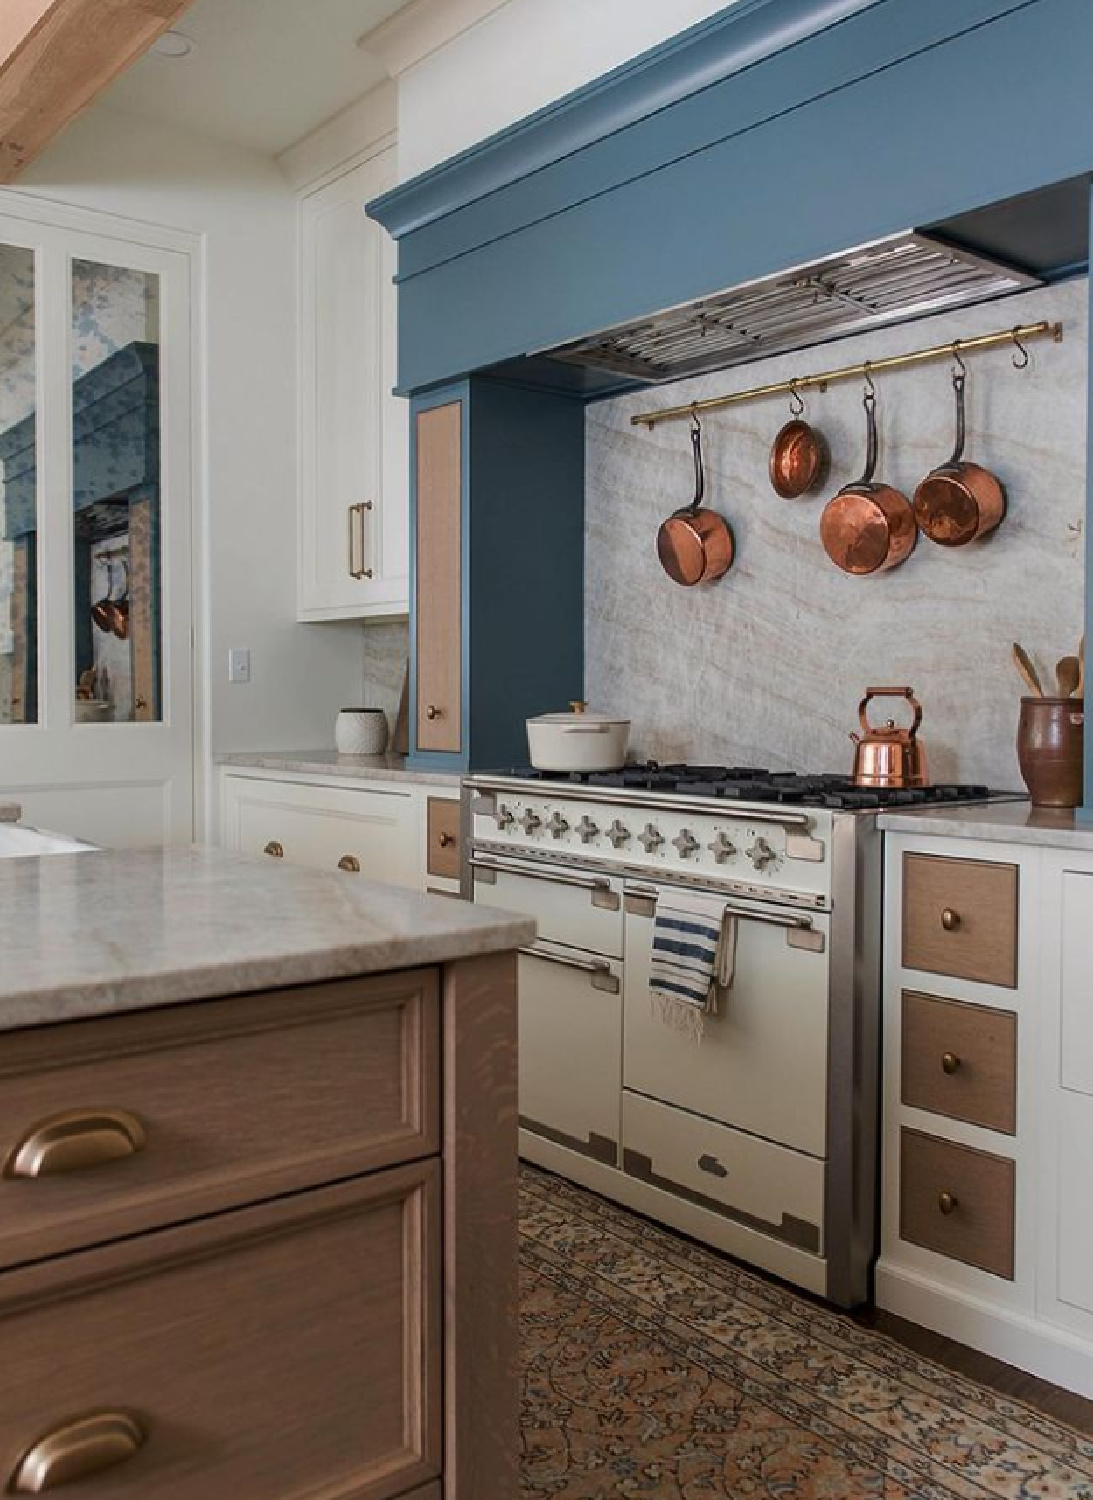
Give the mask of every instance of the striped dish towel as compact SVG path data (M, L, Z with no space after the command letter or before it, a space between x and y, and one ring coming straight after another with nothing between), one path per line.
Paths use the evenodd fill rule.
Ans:
M658 1018L701 1041L705 1015L716 1012L717 991L731 987L735 967L736 919L726 911L724 898L689 892L661 892L658 898L653 937L650 989Z

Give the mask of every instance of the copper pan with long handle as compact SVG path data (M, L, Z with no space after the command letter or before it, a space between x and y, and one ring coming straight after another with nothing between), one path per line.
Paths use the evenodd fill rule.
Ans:
M695 474L695 492L692 502L666 519L659 528L657 539L658 557L664 569L676 583L688 587L712 582L724 575L732 565L735 553L735 544L732 530L725 518L702 505L705 489L700 423L697 414L692 412L691 437Z
M983 537L996 528L1005 517L1007 501L1005 488L994 474L979 465L963 459L965 440L965 370L958 353L954 351L958 366L952 377L956 409L956 434L953 454L946 464L934 469L919 485L914 494L913 507L918 528L932 541L942 546L955 547Z
M877 456L876 397L872 381L867 379L867 387L863 401L867 422L867 450L865 468L860 479L843 487L825 508L821 520L821 540L829 558L843 571L860 576L890 569L905 561L915 547L918 533L911 504L905 495L891 486L874 481Z

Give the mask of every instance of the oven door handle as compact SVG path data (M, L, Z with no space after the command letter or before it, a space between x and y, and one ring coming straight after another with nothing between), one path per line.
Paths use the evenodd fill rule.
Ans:
M536 945L519 947L519 954L585 972L590 975L593 987L617 995L620 989L620 981L612 971L611 966L606 960L596 959L584 959L568 955L563 955Z
M612 889L610 880L604 877L584 876L563 871L556 871L537 866L488 860L476 856L470 859L471 870L483 870L498 874L511 874L538 881L544 881L589 891L593 895L593 903L614 910L619 910L619 897Z
M810 917L791 914L781 914L759 911L726 902L724 908L726 914L738 919L754 922L785 929L789 945L823 953L825 946L824 934L815 928ZM659 892L655 888L630 885L625 888L625 893L650 901L655 909L650 915L654 915Z

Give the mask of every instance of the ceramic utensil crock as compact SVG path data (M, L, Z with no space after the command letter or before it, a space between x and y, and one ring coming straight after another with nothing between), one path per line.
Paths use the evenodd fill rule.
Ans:
M1034 807L1073 808L1081 804L1084 733L1084 699L1076 697L1022 697L1017 738L1019 767Z
M388 739L388 726L385 712L376 708L343 708L338 713L335 730L336 747L339 754L352 755L380 755L386 750Z

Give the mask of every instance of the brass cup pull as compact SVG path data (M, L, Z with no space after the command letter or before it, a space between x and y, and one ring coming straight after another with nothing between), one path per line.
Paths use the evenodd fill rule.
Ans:
M4 1177L34 1179L103 1165L136 1155L144 1148L146 1137L142 1123L128 1111L83 1109L58 1114L36 1124L19 1141L5 1163Z
M961 917L956 911L950 908L944 908L941 913L941 924L944 930L948 932L952 932L958 929L961 924Z
M338 860L338 869L348 873L360 873L361 867L359 859L355 856L347 853Z
M943 1071L948 1075L952 1075L956 1073L961 1065L961 1060L959 1056L952 1052L948 1051L942 1055L941 1064Z
M958 1200L955 1195L945 1189L938 1194L938 1207L940 1212L946 1216L950 1215L955 1211L958 1206Z
M279 841L271 840L264 847L263 851L265 855L275 858L280 859L284 858L284 850L283 846Z
M456 841L454 835L449 832L444 831L439 834L438 841L439 847L443 849L451 847Z
M442 716L442 711L437 705L429 704L426 708L425 714L427 720L434 721Z
M146 1444L147 1436L137 1417L123 1411L101 1411L67 1423L40 1438L18 1462L8 1484L8 1493L38 1494L53 1490L117 1466L132 1458Z

